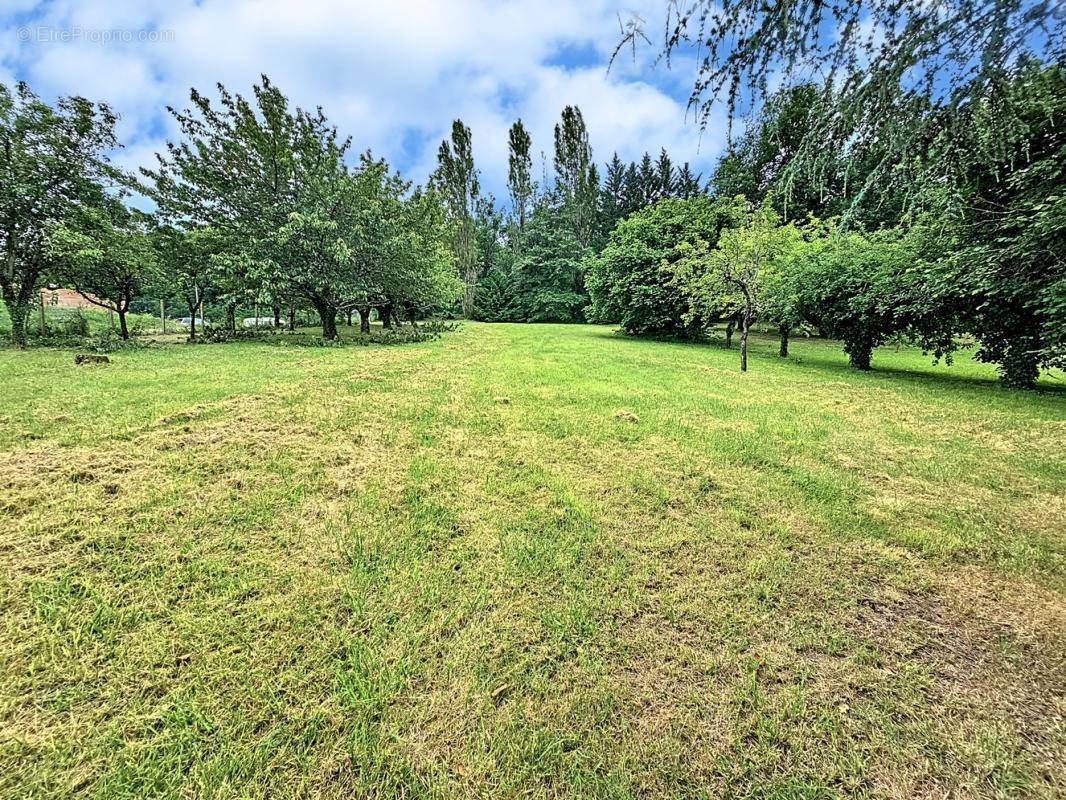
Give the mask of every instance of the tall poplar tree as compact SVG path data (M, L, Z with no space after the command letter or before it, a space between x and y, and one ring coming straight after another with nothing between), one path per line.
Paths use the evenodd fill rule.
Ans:
M459 118L452 123L451 138L442 141L438 151L438 167L433 176L433 183L444 198L453 227L453 246L465 288L462 299L462 310L465 317L470 318L473 310L475 289L478 277L478 258L475 222L480 194L479 178L473 157L471 130Z
M587 129L580 109L575 106L566 106L554 131L555 149L554 161L557 187L570 220L575 236L583 248L589 245L595 233L599 185L598 170L593 162Z
M532 161L530 153L531 139L520 118L511 127L509 133L509 155L508 188L512 204L513 213L519 238L525 226L534 189L531 173Z

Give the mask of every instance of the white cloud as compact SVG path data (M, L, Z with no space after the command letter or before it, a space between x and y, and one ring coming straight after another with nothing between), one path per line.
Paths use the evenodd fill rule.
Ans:
M690 68L671 73L621 66L607 73L605 60L618 40L616 5L608 0L416 0L400 5L384 0L351 3L335 0L205 2L133 2L129 0L67 0L46 4L29 25L60 30L156 30L172 32L171 42L30 41L12 49L13 28L6 31L0 53L0 74L26 79L44 96L76 93L109 102L123 117L120 133L129 146L118 158L127 167L147 162L174 128L163 110L166 105L185 106L190 85L208 91L219 81L244 94L263 71L300 106L320 105L359 151L368 147L402 167L414 180L424 180L434 162L437 145L457 116L473 129L475 153L487 187L502 197L506 172L506 130L519 115L533 132L535 150L551 152L552 128L564 104L581 105L598 162L607 160L615 149L626 159L665 146L677 162L689 160L706 171L721 144L721 132L713 129L703 136L685 113ZM639 12L653 19L660 0L644 0ZM558 55L569 51L586 54L576 63Z

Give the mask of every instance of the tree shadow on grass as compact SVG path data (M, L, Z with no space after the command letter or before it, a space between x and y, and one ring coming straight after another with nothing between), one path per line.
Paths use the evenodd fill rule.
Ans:
M989 364L989 374L977 375L960 371L952 372L953 367L942 363L917 369L878 362L878 351L884 357L896 352L895 348L887 347L874 351L874 368L867 372L858 371L848 364L840 342L815 337L794 339L792 343L793 354L783 359L776 355L777 336L753 332L749 340L749 359L756 362L751 371L757 371L757 363L771 361L778 365L803 369L814 369L837 376L866 377L954 390L993 391L999 395L1023 398L1037 396L1066 397L1066 375L1056 370L1042 375L1034 391L1022 391L1003 387ZM616 328L604 326L591 334L596 338L627 344L655 343L688 349L711 350L722 353L736 353L739 360L739 350L735 339L731 348L726 348L723 337L711 335L701 340L665 337L628 336Z

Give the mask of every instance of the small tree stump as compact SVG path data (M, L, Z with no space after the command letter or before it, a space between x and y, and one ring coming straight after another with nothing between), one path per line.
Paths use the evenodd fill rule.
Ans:
M76 365L109 363L109 359L106 355L88 354L75 354L74 358L74 362Z

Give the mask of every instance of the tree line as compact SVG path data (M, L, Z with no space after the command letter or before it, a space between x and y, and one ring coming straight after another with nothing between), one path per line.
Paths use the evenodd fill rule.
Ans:
M988 0L942 22L934 36L909 28L890 40L913 49L860 53L856 31L846 26L822 57L845 75L768 90L773 58L799 60L821 45L808 25L825 10L815 2L768 8L745 1L707 15L731 15L759 35L746 43L703 29L722 49L723 67L697 86L731 91L743 91L763 99L706 179L662 150L626 164L616 153L602 166L595 161L584 116L576 105L564 108L537 176L532 137L520 119L508 131L507 202L483 191L470 128L456 119L426 186L416 186L368 151L357 155L320 110L295 109L265 75L248 98L220 86L212 98L193 89L188 109L169 109L181 135L136 177L115 169L106 156L116 145L112 110L78 97L45 104L26 86L0 87L0 291L12 318L12 338L24 345L30 304L45 281L71 285L117 313L125 337L125 315L144 295L172 298L195 317L205 300L223 309L231 330L236 309L259 303L294 322L297 309L315 314L324 337L335 338L340 316L368 331L373 313L387 326L435 312L491 321L615 322L628 334L699 338L723 324L727 344L739 333L742 369L747 367L747 335L755 324L779 330L782 356L798 329L840 339L853 367L869 369L876 347L893 340L914 341L938 358L949 358L961 342L974 341L977 359L996 364L1006 385L1031 387L1042 369L1066 365L1064 88L1061 48L1046 47L1050 62L1024 52L1048 17L1045 3L1023 18L1027 37L1003 27L1021 12L1005 0ZM955 58L957 69L935 84L908 85L902 76L929 61L938 69ZM998 10L999 38L974 25L973 15ZM664 52L680 48L692 22L676 19ZM155 202L152 214L135 210L125 200L136 191ZM899 8L926 20L926 5L907 2ZM892 11L878 0L869 14Z
M1062 65L1025 61L953 114L950 126L933 124L946 110L932 102L913 103L888 137L884 128L854 132L845 146L829 147L805 161L812 131L846 102L840 93L814 84L798 84L774 92L731 144L705 183L685 165L675 168L666 152L625 165L616 154L599 177L580 110L568 106L555 130L554 180L540 187L531 178L530 138L519 120L511 129L509 178L512 212L502 216L491 199L478 196L469 130L456 120L452 143L461 142L474 192L464 206L451 209L467 219L466 315L489 321L616 322L628 334L701 338L715 325L725 325L727 344L738 330L745 369L747 332L756 324L777 328L785 356L790 335L801 329L841 340L854 368L870 369L874 348L896 339L917 343L936 358L949 359L962 342L975 340L977 359L997 365L1005 385L1031 387L1043 369L1066 366L1066 201L1063 194L1066 99ZM923 158L901 161L885 174L900 146L894 137L924 137Z
M105 105L67 97L50 106L39 99L26 84L0 88L0 231L4 256L0 288L12 321L12 340L21 347L27 343L26 321L40 287L47 282L68 285L118 315L121 335L129 336L125 317L135 300L148 294L178 301L191 316L190 338L196 338L196 313L208 300L227 309L226 327L235 328L235 309L255 303L288 308L291 320L297 306L314 311L326 338L336 338L338 315L357 312L366 331L373 309L386 327L453 304L463 288L454 268L449 215L437 185L415 186L368 151L349 162L350 139L342 138L320 110L295 109L265 75L249 99L219 86L215 100L193 89L189 109L170 109L182 135L137 176L125 173L112 166L107 155L116 145L114 113ZM139 211L126 202L134 191L149 197L156 207L150 214Z

